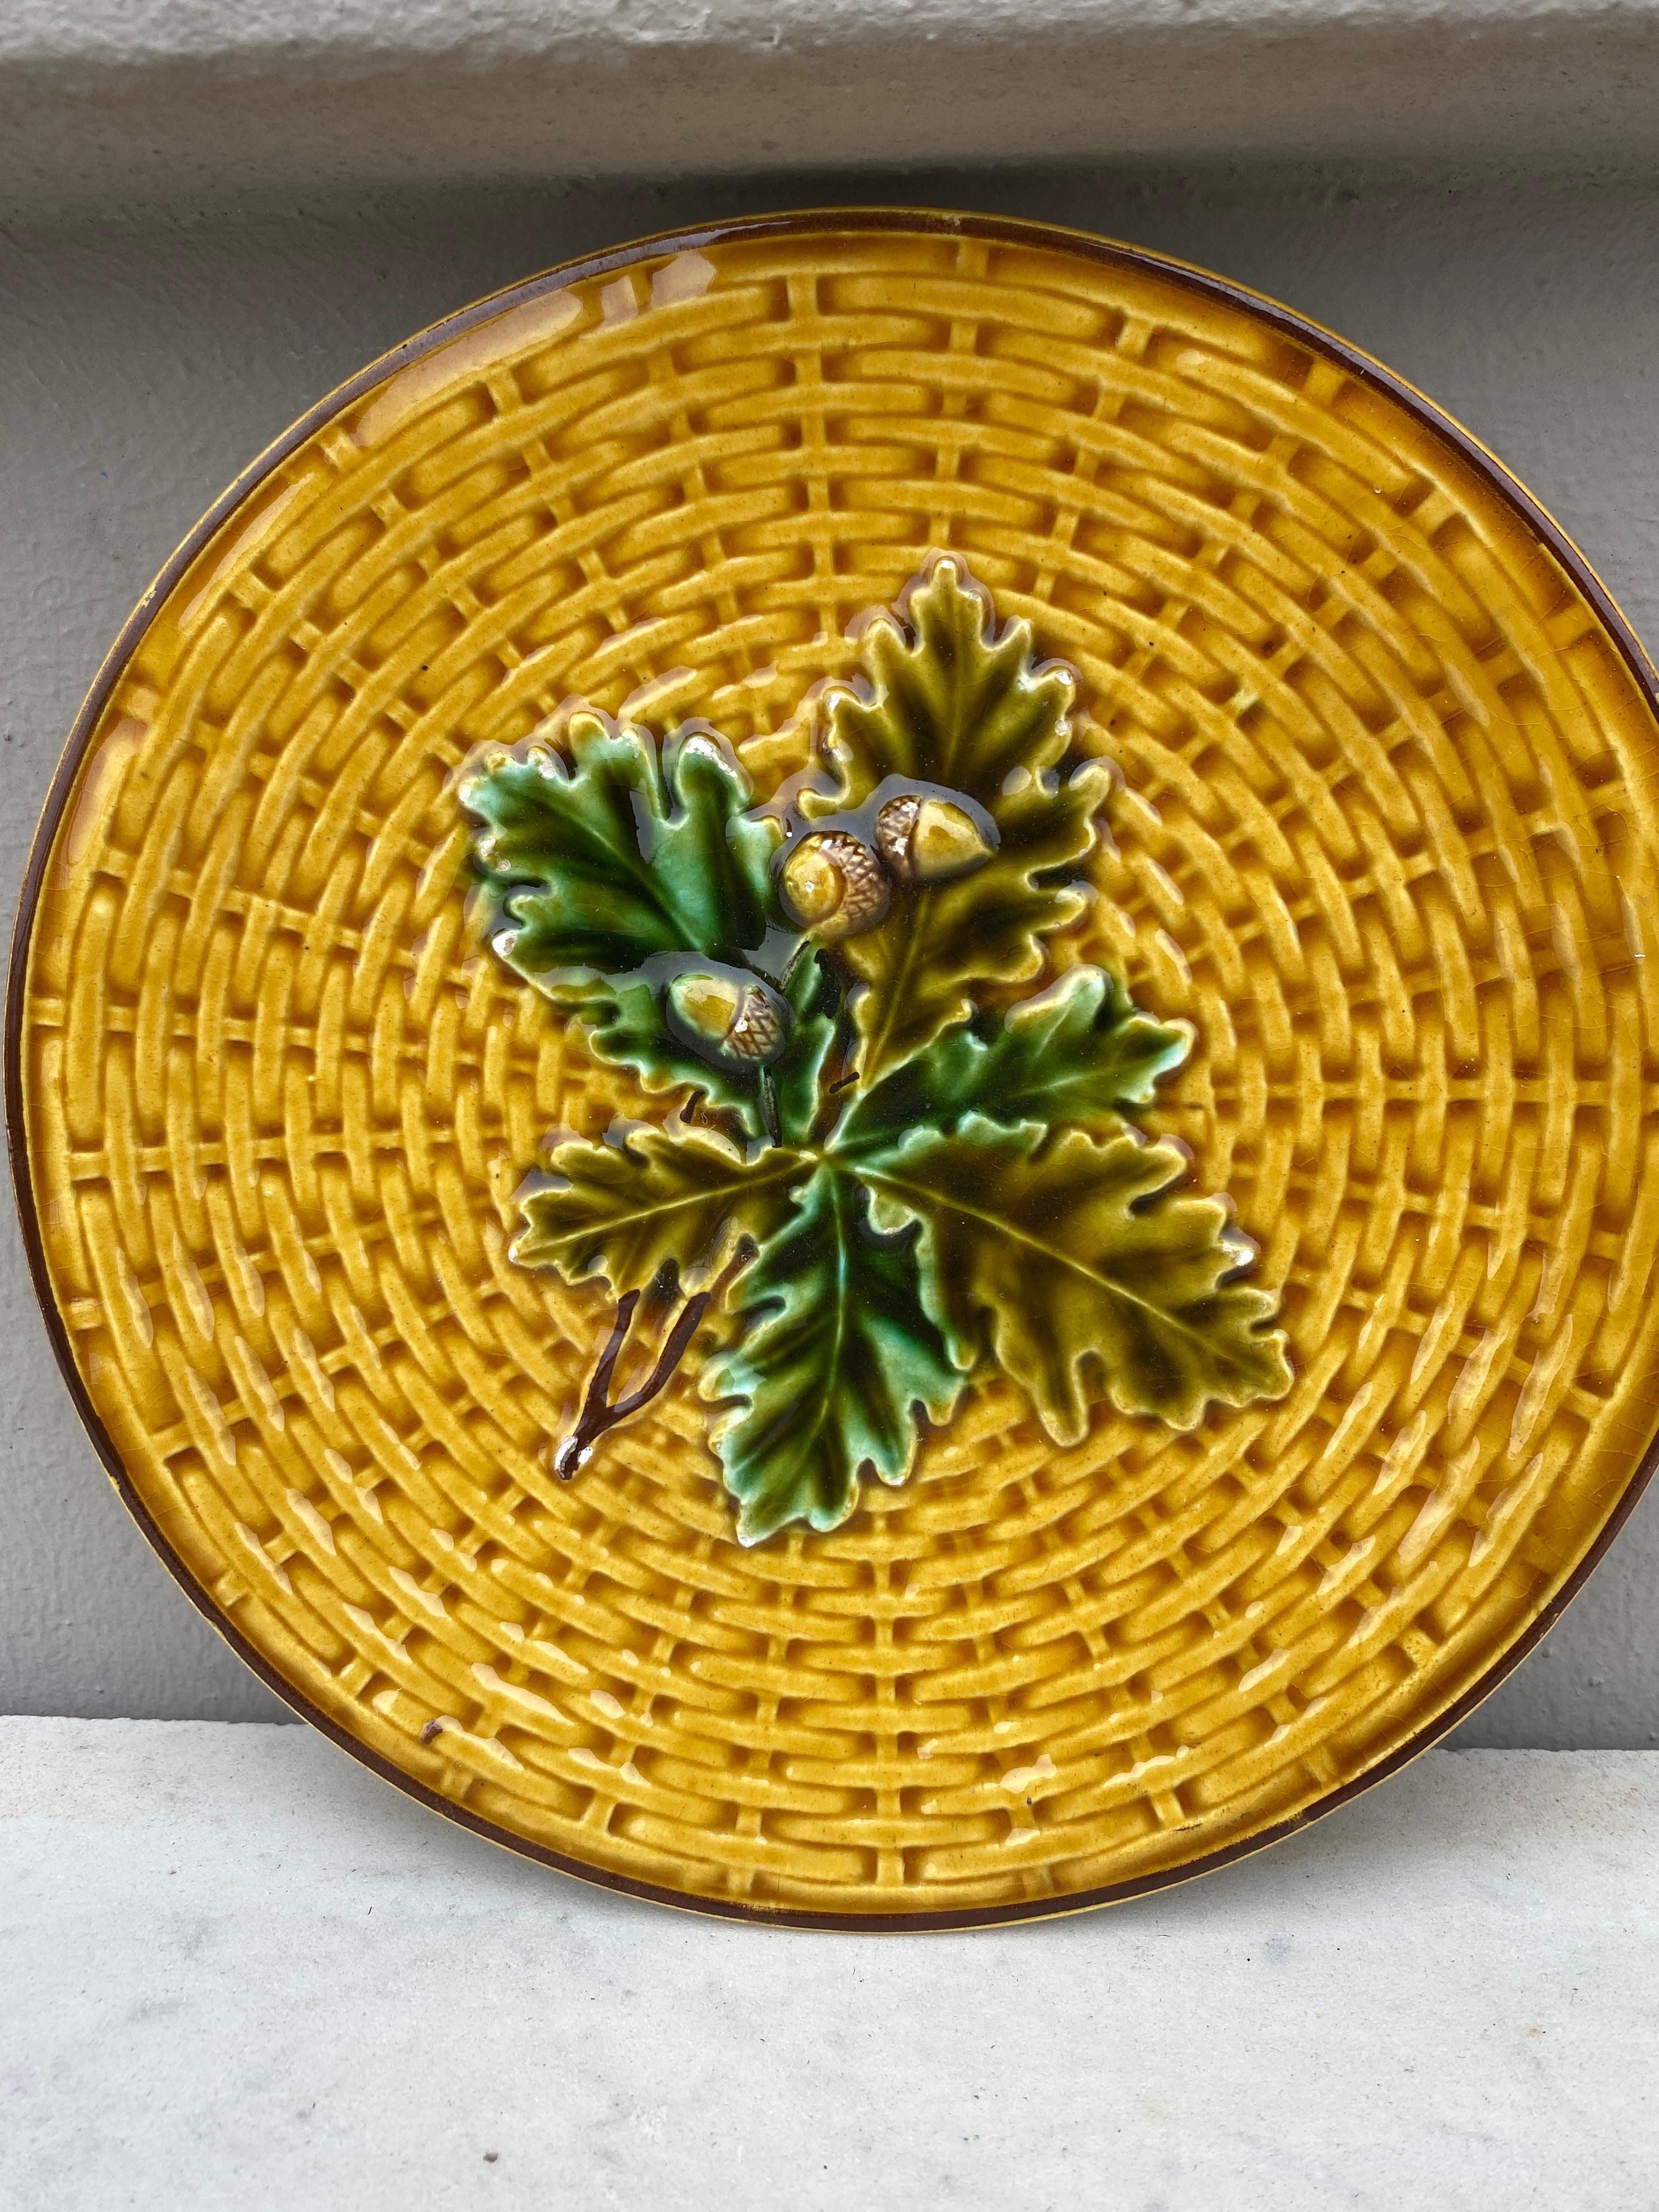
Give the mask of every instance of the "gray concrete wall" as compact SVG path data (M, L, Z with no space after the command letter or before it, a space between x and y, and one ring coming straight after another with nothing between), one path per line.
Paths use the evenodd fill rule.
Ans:
M167 197L229 178L289 191L550 176L718 175L724 172L1042 160L1340 159L1644 160L1659 156L1659 0L8 0L0 11L0 198L62 205Z
M886 201L1020 212L1076 224L1185 256L1274 294L1374 351L1469 425L1517 471L1576 537L1650 645L1659 647L1659 186L1504 173L1407 185L1315 173L1127 176L1097 169L772 179L672 186L459 187L444 195L387 190L235 203L221 185L210 208L174 202L138 219L15 220L0 237L0 896L10 908L36 815L64 734L106 647L167 553L215 495L291 417L376 353L466 301L561 258L677 223L774 206ZM281 1709L216 1639L149 1553L107 1486L76 1423L47 1350L8 1208L0 1261L0 1711L149 1717L269 1718ZM1659 1741L1659 1492L1655 1492L1562 1626L1461 1735L1466 1745L1640 1747Z

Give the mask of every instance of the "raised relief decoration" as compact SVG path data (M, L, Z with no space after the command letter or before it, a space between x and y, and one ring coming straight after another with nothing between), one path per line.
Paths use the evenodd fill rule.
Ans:
M497 956L578 1028L590 1054L680 1099L673 1119L555 1143L526 1193L514 1260L577 1284L603 1277L617 1299L615 1324L555 1468L573 1476L607 1429L644 1407L706 1336L700 1384L742 1540L755 1544L795 1520L829 1531L855 1510L862 1476L898 1485L912 1473L924 1424L949 1423L976 1376L995 1366L1020 1387L1056 1443L1083 1437L1092 1399L1186 1430L1213 1403L1233 1407L1284 1395L1291 1375L1272 1296L1243 1279L1254 1253L1222 1200L1192 1191L1182 1151L1133 1121L1192 1048L1192 1032L1142 1012L1105 968L1061 964L1110 793L1109 770L1075 746L1073 672L1037 657L1029 622L998 626L990 600L958 560L939 557L863 628L859 679L823 689L812 763L763 802L720 733L693 722L663 738L579 705L520 748L489 751L459 786L477 830L480 928ZM641 1330L654 1349L641 1382L613 1397L617 1364Z
M125 629L70 737L23 883L6 1039L7 1113L25 1250L64 1379L108 1474L179 1582L264 1680L381 1775L502 1844L607 1885L767 1924L961 1927L1134 1897L1294 1833L1455 1726L1559 1615L1659 1459L1659 683L1581 554L1484 449L1382 367L1286 308L1133 248L997 217L864 210L708 226L544 273L414 339L317 404L201 522Z

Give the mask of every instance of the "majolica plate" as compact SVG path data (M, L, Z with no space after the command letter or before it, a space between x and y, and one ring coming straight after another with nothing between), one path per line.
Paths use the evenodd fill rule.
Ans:
M119 641L72 738L36 846L15 950L6 1074L21 1203L46 1318L86 1425L145 1534L246 1661L331 1737L437 1809L559 1868L676 1903L777 1920L913 1927L1024 1917L1133 1894L1259 1847L1393 1769L1467 1712L1537 1638L1587 1572L1645 1476L1657 1417L1659 736L1650 669L1580 556L1474 441L1373 362L1279 307L1157 257L1029 224L859 212L760 220L645 243L534 279L425 333L336 392L257 463L176 555Z

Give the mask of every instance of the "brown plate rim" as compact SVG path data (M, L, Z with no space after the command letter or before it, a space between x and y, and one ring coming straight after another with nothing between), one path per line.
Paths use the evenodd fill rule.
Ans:
M1256 291L1170 256L1046 222L945 210L850 207L771 213L659 234L556 265L457 311L386 352L316 403L257 458L216 501L167 561L123 626L75 720L42 809L22 878L11 941L3 1036L4 1118L13 1186L33 1291L53 1352L79 1419L106 1474L143 1535L191 1601L245 1664L304 1721L404 1796L495 1844L585 1882L656 1904L763 1926L867 1934L948 1932L1034 1922L1127 1901L1219 1870L1295 1834L1395 1773L1462 1723L1540 1642L1600 1563L1659 1465L1659 1436L1643 1455L1598 1536L1560 1591L1461 1698L1387 1757L1289 1820L1171 1869L1070 1896L1003 1906L901 1913L821 1911L702 1896L604 1869L533 1842L448 1800L361 1741L295 1688L217 1607L149 1514L82 1380L49 1276L31 1176L21 1056L27 958L45 871L77 771L104 708L158 607L221 525L308 436L375 385L477 325L546 292L667 254L749 240L840 231L908 231L1057 250L1105 265L1150 271L1205 297L1244 311L1386 394L1475 469L1571 576L1595 611L1657 718L1659 677L1612 597L1555 519L1480 441L1404 379L1318 323Z

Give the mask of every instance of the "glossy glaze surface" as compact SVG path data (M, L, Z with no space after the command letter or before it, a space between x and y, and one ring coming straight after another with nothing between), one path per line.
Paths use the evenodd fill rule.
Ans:
M1146 1140L1132 1117L1189 1051L1192 1032L1147 1018L1110 969L1066 957L1089 903L1112 785L1064 663L1037 660L1029 620L1004 623L958 556L938 555L898 598L849 626L860 642L854 680L811 689L805 703L809 763L761 800L723 735L696 720L662 738L582 706L560 711L511 752L485 745L459 787L475 831L477 932L505 964L575 1024L580 1049L672 1103L665 1127L617 1117L598 1138L554 1137L526 1191L512 1259L578 1285L600 1276L617 1297L617 1320L554 1469L571 1480L618 1422L644 1410L699 1344L714 1448L747 1545L796 1523L829 1532L855 1511L862 1478L907 1481L923 1442L991 1375L1013 1381L1054 1443L1080 1443L1093 1399L1188 1431L1211 1405L1236 1407L1283 1398L1291 1380L1273 1296L1242 1280L1255 1255L1217 1200L1193 1193L1180 1147ZM614 1380L628 1352L641 1380L626 1389Z
M169 582L100 703L37 887L17 1040L42 1261L86 1400L161 1544L268 1670L368 1755L498 1833L597 1873L721 1907L891 1918L1042 1911L1199 1865L1328 1802L1425 1737L1535 1628L1618 1508L1653 1432L1655 714L1595 587L1476 454L1319 334L1160 264L1003 225L865 227L824 218L792 230L677 244L530 293L348 397L289 447ZM1191 1148L1194 1188L1230 1195L1288 1334L1291 1391L1175 1429L1087 1391L1048 1423L1011 1372L975 1369L951 1415L841 1523L739 1543L698 1385L731 1348L716 1316L659 1395L562 1482L548 1443L568 1430L616 1319L616 1285L516 1264L524 1171L555 1130L592 1146L618 1117L659 1131L680 1094L605 1060L477 934L463 787L489 754L571 736L569 702L659 736L704 720L763 802L811 757L815 685L856 675L868 617L943 551L1078 680L1074 750L1121 774L1085 870L1092 897L1027 979L1048 1008L1116 987L1193 1041L1135 1119ZM865 981L903 911L909 818L891 828L888 913L834 951ZM738 1005L705 983L680 992L678 1041L728 1038Z

